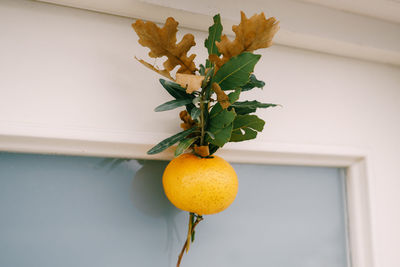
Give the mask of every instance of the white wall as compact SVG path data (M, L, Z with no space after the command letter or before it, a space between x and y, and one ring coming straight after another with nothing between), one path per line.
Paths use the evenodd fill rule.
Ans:
M130 25L134 20L125 18L33 2L0 0L0 144L4 135L44 136L128 142L137 134L166 136L179 130L178 111L153 113L154 107L170 98L158 83L158 76L143 67L133 59L134 54L142 58L147 56L147 50L137 44L137 38ZM373 174L372 203L373 231L375 239L376 259L379 267L400 267L400 256L398 252L400 245L400 156L400 68L279 46L262 51L263 56L255 71L258 77L266 81L267 85L263 91L248 92L249 99L257 98L267 102L280 103L284 107L258 112L267 122L266 129L256 142L285 143L303 145L318 145L355 147L369 150L372 158L371 165ZM194 32L198 44L195 50L198 62L205 57L205 50L202 46L206 33Z

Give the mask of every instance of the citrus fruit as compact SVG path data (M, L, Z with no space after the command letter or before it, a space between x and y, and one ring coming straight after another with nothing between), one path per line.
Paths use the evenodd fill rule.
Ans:
M232 166L222 158L214 155L212 158L201 158L189 153L183 154L171 161L166 168L163 175L163 184L165 193L168 199L179 209L195 213L201 215L215 214L224 210L234 201L238 190L238 181L237 176Z

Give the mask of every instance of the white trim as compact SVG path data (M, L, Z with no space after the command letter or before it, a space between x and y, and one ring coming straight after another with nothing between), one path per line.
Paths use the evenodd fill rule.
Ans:
M369 16L383 20L385 20L396 23L400 23L400 16L398 15L400 12L400 6L398 0L381 0L359 1L337 0L296 0L302 2L306 2L340 10L360 15Z
M338 147L312 146L308 145L303 146L286 144L272 143L250 142L230 145L220 151L219 155L232 162L268 164L297 165L343 167L347 169L346 181L347 189L347 201L349 218L350 246L352 267L375 267L371 228L370 205L371 201L370 182L371 176L367 169L368 161L367 152L357 149ZM171 159L173 155L171 149L157 155L150 156L145 153L153 144L161 140L159 135L140 133L130 137L130 142L123 141L119 142L95 139L89 140L54 137L46 137L22 135L0 135L0 151L59 154L93 156L128 158Z
M64 125L56 125L21 122L0 121L1 128L0 135L0 151L2 151L60 154L90 156L103 156L108 157L133 158L171 159L173 155L172 150L155 155L149 156L145 153L153 145L173 134L165 133L161 134L146 132L132 132L113 131L105 129L86 127L68 127ZM307 145L297 145L277 143L264 143L254 140L241 143L228 143L219 153L229 161L247 163L257 163L280 164L316 166L348 167L363 159L367 153L357 148Z
M355 267L370 267L374 266L373 242L371 232L372 225L371 210L371 192L370 174L367 167L368 158L364 157L363 159L347 167L346 181L347 195L347 204L349 220L349 225L350 245L352 266Z
M180 26L201 31L207 31L212 17L211 15L201 14L164 6L147 3L140 1L120 0L110 1L103 1L83 0L79 1L71 0L36 0L38 1L104 13L126 17L148 20L160 23L164 23L164 19L168 16L173 16L180 24ZM395 50L387 49L383 47L375 47L366 43L324 37L316 34L309 34L302 32L295 32L281 26L281 29L273 41L277 44L309 50L370 61L400 66L400 50ZM232 20L221 18L225 29L230 29L236 22ZM359 35L371 34L370 30L366 33L360 30ZM351 18L348 23L351 23ZM229 34L229 30L226 34Z
M146 152L155 144L168 136L164 135L157 135L149 133L132 134L130 140L122 141L121 135L114 139L121 141L116 141L94 138L92 140L43 136L14 135L0 134L0 151L48 154L59 154L85 156L114 157L119 158L164 159L170 160L173 156L173 148L159 154L153 155L147 155ZM231 162L246 163L288 165L341 167L346 168L355 164L364 158L364 154L357 149L317 146L254 142L248 141L247 143L229 144L222 149L217 153Z

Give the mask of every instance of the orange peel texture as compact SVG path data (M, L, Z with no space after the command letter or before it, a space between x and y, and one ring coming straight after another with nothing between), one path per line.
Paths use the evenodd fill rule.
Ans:
M222 158L214 155L213 158L201 158L189 153L180 156L172 160L165 169L163 176L163 184L165 193L169 200L179 209L195 213L201 215L205 215L214 214L222 211L232 204L236 196L238 189L238 181L237 176L232 166Z

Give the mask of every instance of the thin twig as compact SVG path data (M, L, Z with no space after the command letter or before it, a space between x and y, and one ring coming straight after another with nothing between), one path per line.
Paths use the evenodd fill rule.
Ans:
M204 116L204 93L202 90L201 95L200 101L200 105L201 115L200 113L201 133L200 146L203 146L204 144L205 127Z
M184 253L187 245L190 240L189 240L193 234L197 225L203 220L203 217L198 215L196 216L196 220L192 226L191 233L192 234L188 236L184 244L178 257L178 259L176 267L179 267ZM188 219L191 220L191 218Z

